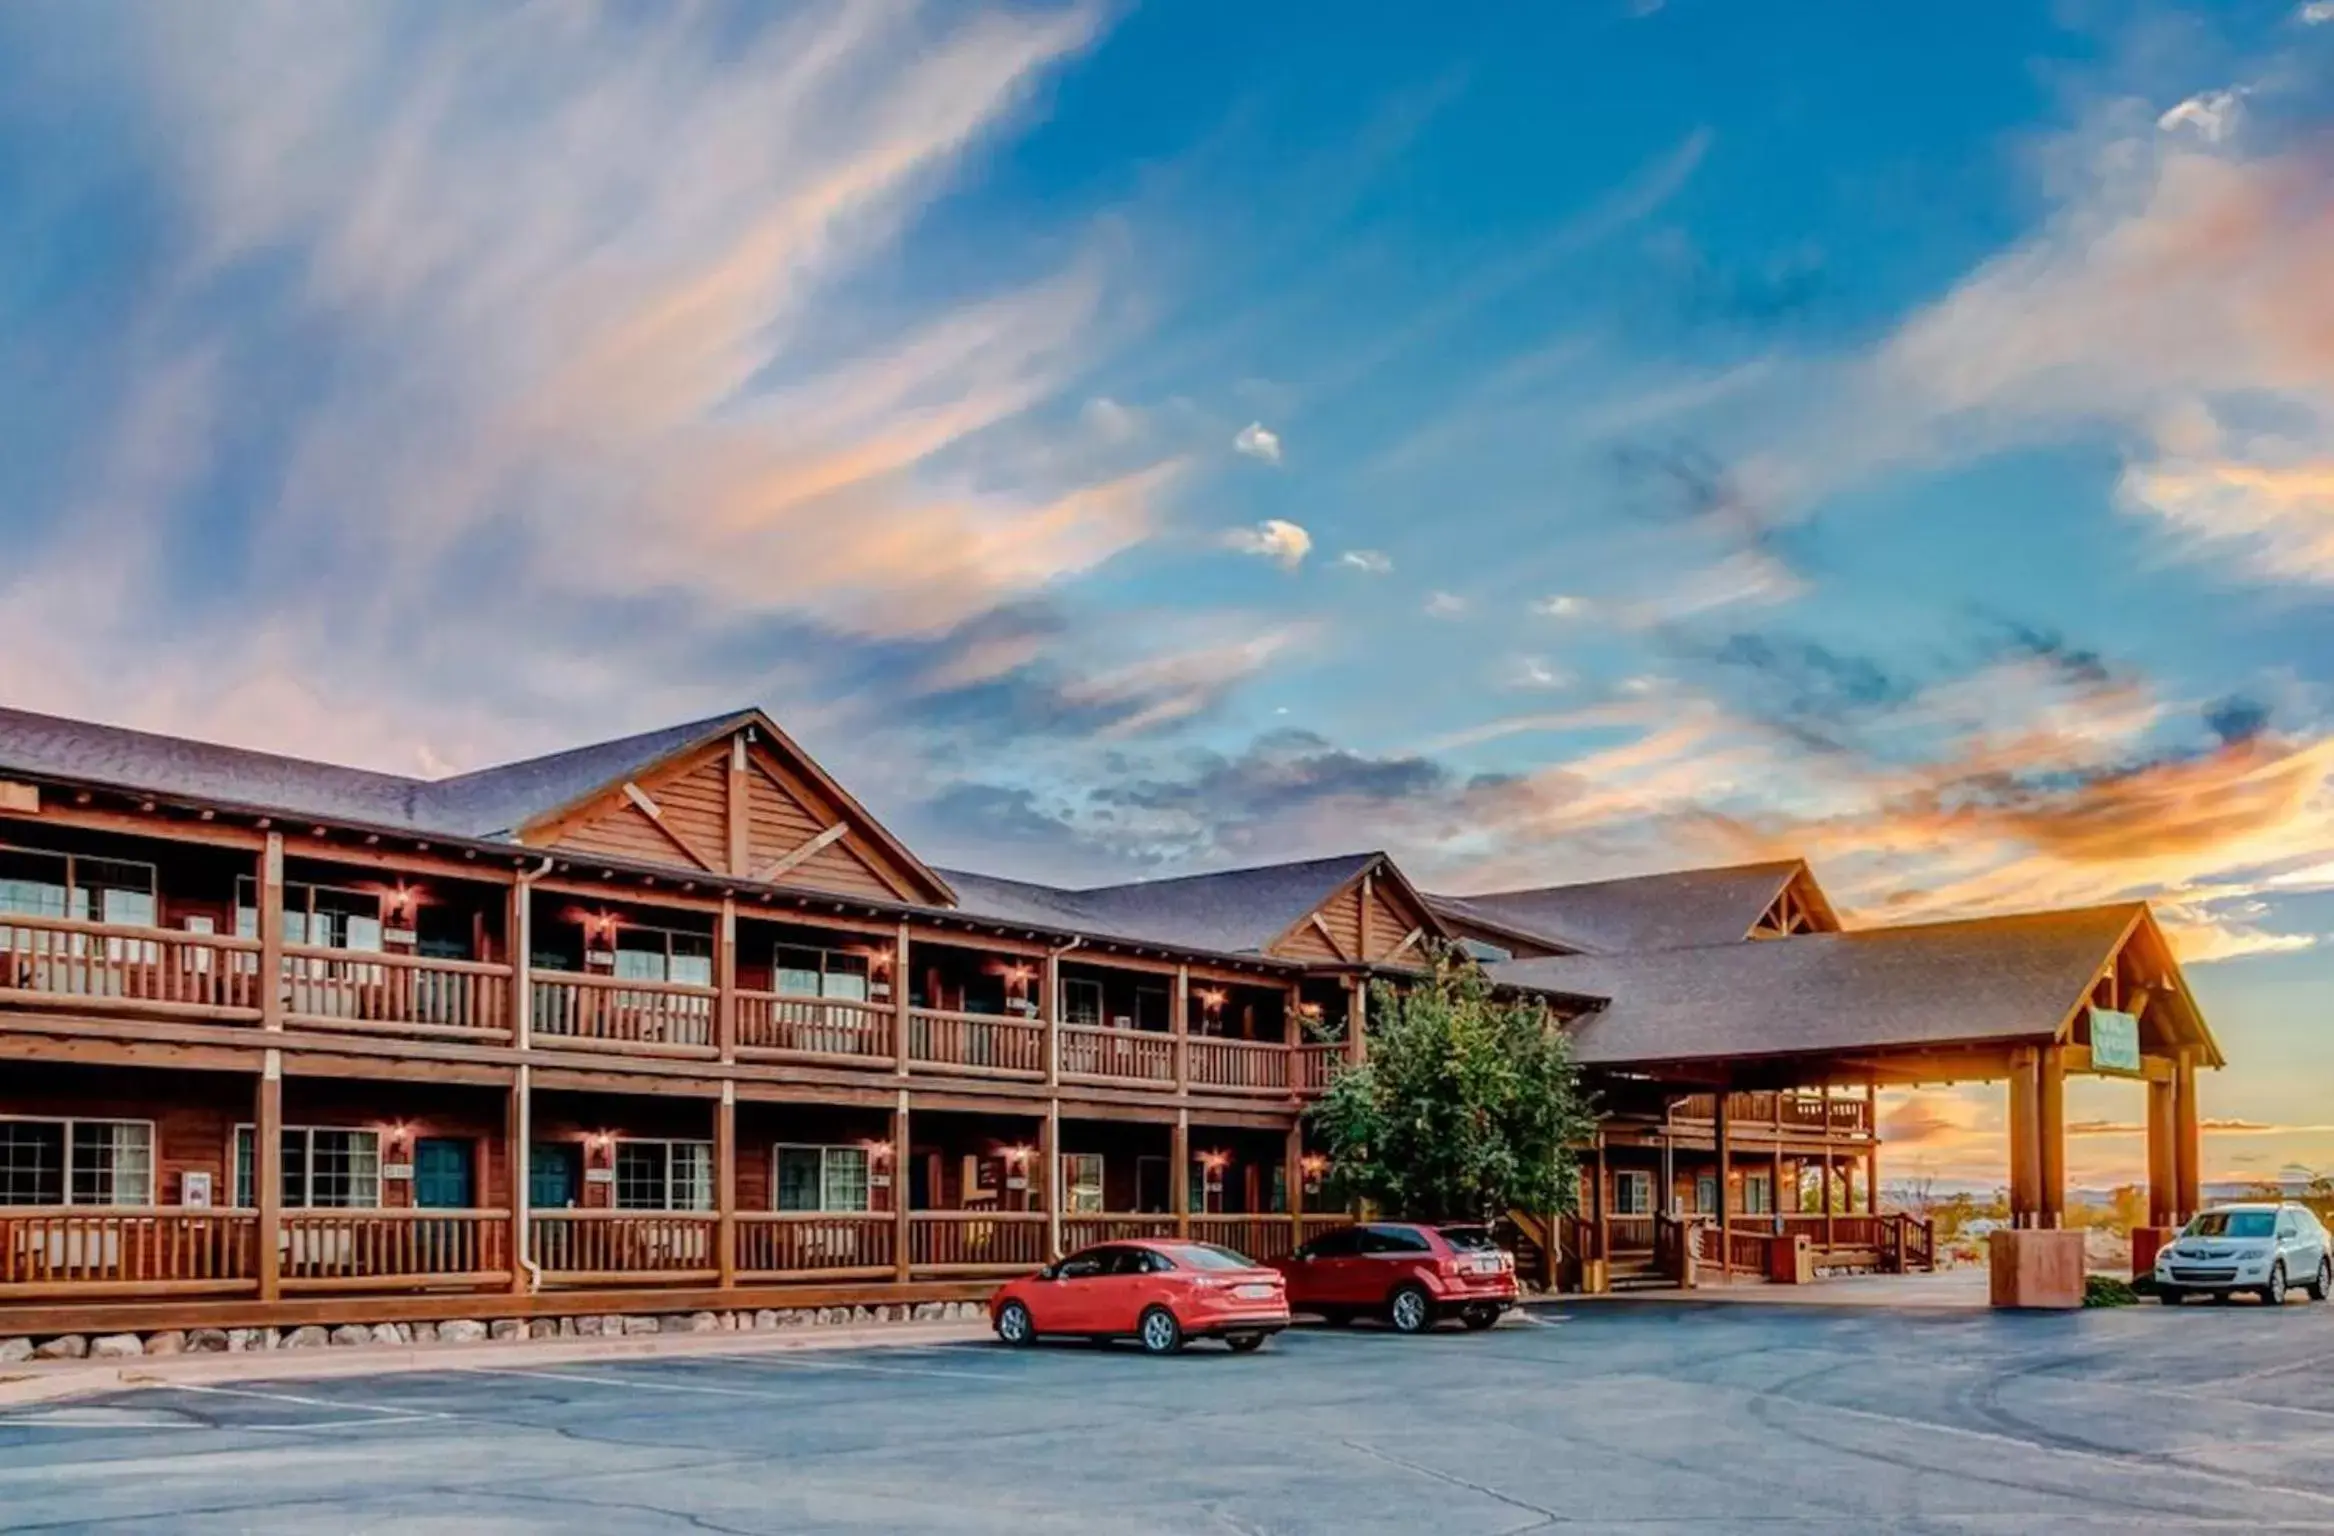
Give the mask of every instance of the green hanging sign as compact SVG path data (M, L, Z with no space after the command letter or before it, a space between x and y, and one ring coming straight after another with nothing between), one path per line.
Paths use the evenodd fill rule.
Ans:
M2139 1044L2138 1018L2134 1014L2093 1006L2089 1011L2092 1070L2097 1073L2136 1076L2145 1074Z

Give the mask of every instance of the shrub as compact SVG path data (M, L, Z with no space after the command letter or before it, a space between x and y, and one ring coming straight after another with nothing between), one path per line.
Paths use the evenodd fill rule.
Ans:
M2116 1276L2090 1273L2086 1278L2083 1304L2086 1308L2127 1306L2135 1304L2138 1299L2137 1293L2131 1284Z

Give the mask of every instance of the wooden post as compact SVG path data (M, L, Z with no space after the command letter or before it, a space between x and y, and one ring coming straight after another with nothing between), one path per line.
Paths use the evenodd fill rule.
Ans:
M716 1185L718 1285L724 1289L734 1288L736 1281L737 1148L735 1082L724 1080L716 1107L714 1145Z
M1050 950L1038 979L1039 990L1038 1008L1045 1030L1046 1081L1049 1087L1059 1086L1060 1077L1061 1044L1060 1039L1060 952Z
M721 1060L725 1065L735 1063L739 1007L737 985L737 907L734 895L723 896L716 939L716 983L717 987L716 1038Z
M2178 1191L2175 1131L2177 1086L2168 1076L2160 1081L2152 1077L2147 1083L2147 1159L2150 1226L2166 1229L2177 1224Z
M744 875L749 869L750 810L746 735L742 731L732 737L728 772L726 778L726 850L727 872L733 875Z
M1304 1193L1302 1120L1292 1123L1286 1134L1284 1153L1284 1179L1292 1235L1291 1252L1304 1241L1303 1211Z
M910 1010L911 985L909 924L904 920L898 925L894 960L893 1001L895 1041L895 1067L897 1075L904 1078L909 1074L911 1029ZM907 1150L903 1142L895 1142L900 1160L898 1176L904 1178ZM905 1246L900 1253L904 1280Z
M1715 1139L1717 1162L1717 1188L1720 1264L1721 1280L1731 1280L1731 1132L1730 1091L1722 1087L1715 1095Z
M262 1070L256 1090L252 1156L253 1196L257 1211L256 1234L256 1270L258 1301L271 1304L280 1298L282 1179L282 1066L280 1049L270 1048L264 1052ZM269 993L277 991L272 983L277 973L271 969L264 974L270 979Z
M285 997L283 904L284 900L284 870L283 835L277 831L269 831L261 858L257 919L261 948L259 957L261 1022L264 1030L281 1031L284 1026Z
M2176 1060L2176 1159L2177 1221L2183 1224L2201 1210L2201 1117L2197 1091L2196 1056L2193 1047L2180 1047Z
M1032 1174L1041 1187L1035 1193L1041 1198L1047 1219L1046 1247L1050 1262L1061 1257L1063 1251L1062 1236L1063 1199L1060 1172L1062 1161L1060 1142L1060 1103L1057 1097L1048 1099L1045 1115L1040 1124L1039 1169Z
M515 1069L513 1081L506 1094L504 1129L504 1162L509 1185L511 1293L526 1294L532 1289L526 1263L531 1241L531 1067L523 1062Z
M1350 1064L1360 1064L1366 1057L1368 991L1366 977L1356 976L1349 981L1350 997L1347 1043L1347 1058Z
M1191 1160L1188 1110L1179 1107L1171 1138L1170 1199L1177 1237L1188 1237L1190 1229L1190 1166Z
M1189 1078L1189 975L1188 966L1178 965L1175 975L1171 1018L1175 1089L1179 1096L1187 1093ZM1179 1204L1177 1213L1180 1218L1187 1214ZM1177 1167L1187 1175L1180 1162Z
M513 1040L517 1050L531 1050L533 1013L531 983L531 930L532 878L523 871L512 885L506 915L506 932L512 975L511 999Z
M910 1165L912 1161L910 1091L903 1086L899 1091L891 1119L894 1213L895 1279L904 1285L911 1277L911 1190ZM903 971L900 986L904 997L905 976ZM902 954L904 959L905 948L903 924Z
M2064 1225L2066 1165L2064 1098L2065 1066L2062 1048L2055 1043L2043 1048L2038 1059L2037 1117L2040 1226L2054 1230Z
M1879 1138L1877 1116L1877 1081L1868 1079L1864 1092L1865 1115L1864 1120L1867 1141L1865 1158L1867 1179L1868 1214L1877 1217L1880 1213L1879 1199L1878 1156Z
M1358 958L1365 963L1375 959L1375 951L1372 921L1373 873L1364 873L1358 889L1357 904Z
M1607 1263L1609 1280L1611 1253L1609 1230L1609 1213L1607 1156L1603 1130L1600 1126L1596 1134L1595 1149L1595 1181L1592 1203L1595 1237L1596 1256Z
M2038 1051L2031 1047L2021 1047L2011 1052L2009 1095L2009 1146L2011 1166L2010 1200L2012 1227L2029 1228L2036 1226L2040 1204L2041 1172Z
M1836 1248L1836 1206L1834 1184L1834 1157L1828 1149L1823 1155L1821 1164L1822 1210L1825 1220L1825 1245L1827 1252Z

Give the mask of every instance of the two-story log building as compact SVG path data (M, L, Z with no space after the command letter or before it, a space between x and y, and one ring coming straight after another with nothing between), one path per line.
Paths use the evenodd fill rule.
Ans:
M298 1322L565 1315L955 1298L1098 1236L1189 1231L1270 1258L1333 1222L1300 1127L1305 1100L1368 1045L1367 984L1414 975L1432 944L1464 942L1502 984L1539 994L1571 1029L1610 1111L1562 1245L1583 1278L1676 1268L1686 1242L1714 1269L1764 1273L1775 1242L1807 1235L1838 1265L1918 1265L1924 1239L1879 1203L1874 1084L2009 1077L2021 1218L2047 1225L2064 1205L2056 1085L2092 1062L2089 1031L2100 1012L2139 1020L2164 1217L2195 1205L2195 1068L2220 1059L2145 908L1843 933L1808 870L1794 863L1461 898L1424 895L1381 853L1077 891L928 867L758 710L427 782L0 709L0 1334ZM1523 1212L1525 1235L1547 1244L1553 1224Z

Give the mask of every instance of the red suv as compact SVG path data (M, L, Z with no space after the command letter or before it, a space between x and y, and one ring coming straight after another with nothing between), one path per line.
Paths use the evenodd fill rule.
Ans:
M1372 1223L1336 1229L1318 1236L1273 1265L1286 1279L1289 1306L1340 1326L1363 1314L1382 1315L1398 1332L1417 1333L1455 1315L1468 1329L1488 1329L1519 1297L1513 1263L1484 1226Z

